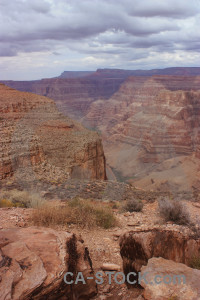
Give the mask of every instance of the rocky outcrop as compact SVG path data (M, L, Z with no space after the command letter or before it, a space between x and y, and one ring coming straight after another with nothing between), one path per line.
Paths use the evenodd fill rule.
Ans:
M174 262L170 260L166 260L162 258L153 258L148 261L148 265L142 268L141 277L145 276L145 280L141 280L141 284L144 289L144 298L148 300L162 300L177 299L186 300L190 299L192 300L196 300L200 299L200 285L199 287L200 270L192 269L183 264Z
M120 251L123 261L123 266L125 274L127 274L130 272L139 272L142 266L147 265L148 260L153 257L160 257L189 265L193 257L198 257L200 253L200 239L196 239L180 232L164 229L153 229L151 230L135 231L131 231L126 233L120 237Z
M29 93L20 92L7 87L1 84L0 87L0 151L0 179L2 179L14 176L18 181L23 180L34 181L32 180L58 181L63 182L69 178L100 179L106 179L105 160L101 139L98 134L86 129L81 125L62 115L57 109L55 103L51 99Z
M5 229L0 231L0 300L26 300L30 299L35 300L50 299L89 299L96 294L96 284L94 280L87 280L87 277L91 276L93 272L88 250L84 246L83 241L78 239L75 235L64 232L59 232L52 229L31 227L20 229ZM70 272L74 274L74 278L68 278L68 281L75 280L78 272L82 273L87 284L73 284L69 285L64 282L64 276L66 272Z

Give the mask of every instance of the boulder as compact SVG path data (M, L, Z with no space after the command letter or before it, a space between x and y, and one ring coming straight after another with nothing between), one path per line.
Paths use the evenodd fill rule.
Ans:
M142 266L147 265L148 260L153 257L160 257L189 265L191 260L194 256L198 256L200 252L200 239L195 239L194 237L186 235L180 232L174 230L170 230L162 228L154 228L156 229L137 231L131 231L126 233L120 237L120 251L123 261L123 265L124 273L127 274L130 272L139 272Z
M76 235L66 232L55 231L54 229L30 227L19 229L4 229L0 231L0 300L19 300L64 299L89 299L97 293L95 280L87 280L93 273L92 265L88 250L85 247L83 241L77 238ZM64 282L64 276L67 272L71 272L74 276L69 278L75 280L77 273L81 271L87 284L78 283L69 285Z
M143 295L145 299L152 300L167 300L171 299L176 300L176 299L187 300L196 300L200 299L200 287L199 282L200 274L200 270L193 269L183 264L161 258L151 258L148 262L147 266L142 266L141 276L144 276L146 272L145 280L141 280L141 285L145 290ZM180 275L182 277L176 277ZM159 284L155 283L159 281Z
M103 263L103 265L101 267L102 270L105 271L120 271L120 266L115 264L109 263Z

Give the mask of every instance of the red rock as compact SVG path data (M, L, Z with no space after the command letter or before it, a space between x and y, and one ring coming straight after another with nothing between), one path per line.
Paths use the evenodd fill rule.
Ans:
M120 251L123 261L123 265L124 273L126 274L132 271L135 272L139 272L141 269L141 267L147 264L149 259L153 257L160 257L189 265L193 256L198 256L200 249L200 239L187 235L185 235L180 232L164 229L158 229L157 228L149 230L131 231L126 233L120 237Z
M111 70L99 70L86 78L64 79L49 79L33 82L8 82L8 84L20 89L34 92L43 95L47 95L53 98L62 111L91 128L95 128L101 131L104 143L104 147L108 166L110 176L115 179L115 171L124 179L128 178L137 187L154 190L190 190L192 186L200 187L199 173L200 143L198 132L200 107L199 103L200 95L199 91L200 77L186 75L199 75L199 69L174 68L165 70L141 71ZM157 76L147 77L148 74L174 74L183 76ZM134 74L140 74L144 76L127 77ZM10 164L8 164L8 173Z
M115 264L109 263L103 263L103 265L101 267L102 270L105 271L120 271L120 266Z
M18 299L25 300L31 299L35 300L44 299L68 299L82 299L87 296L88 299L96 294L96 285L94 280L85 279L93 274L89 254L82 241L78 240L75 235L64 232L59 232L52 229L44 228L39 228L30 227L23 229L5 229L0 232L0 300ZM82 272L87 284L68 285L63 281L65 272L72 272L76 276L77 272Z
M148 284L142 279L141 284L144 289L144 298L148 300L162 300L177 299L186 300L190 299L192 300L196 300L200 299L200 287L199 282L200 274L200 270L192 269L187 266L183 264L174 262L170 260L166 260L162 258L151 258L148 262L147 266L142 267L141 276L148 272L146 278L148 283L152 282L154 284ZM185 285L182 278L180 285L176 276L177 276L184 275L185 277ZM160 284L156 284L155 279L157 275L161 276L157 280L162 282ZM171 284L166 284L165 281L168 282L171 280Z
M59 113L53 100L37 95L17 91L0 84L0 111L1 115L0 130L0 140L1 144L0 153L0 180L14 175L19 179L26 178L30 180L44 180L52 182L57 181L63 182L69 178L100 179L106 179L105 160L101 139L97 133L88 130L78 123L73 121Z

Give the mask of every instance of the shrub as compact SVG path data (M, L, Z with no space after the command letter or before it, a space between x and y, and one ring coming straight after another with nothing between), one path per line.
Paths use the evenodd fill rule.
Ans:
M69 202L69 206L73 208L73 213L78 216L78 221L79 225L86 225L86 227L99 226L106 229L115 226L116 222L116 220L112 211L110 207L107 205L101 206L104 204L100 203L95 203L91 201L87 200L82 200L78 198L75 198Z
M110 209L100 208L99 208L94 211L94 212L96 219L96 224L101 227L105 229L107 229L113 227L116 223L115 217L114 216L111 210Z
M174 295L175 296L171 296L170 298L167 299L170 300L179 300L178 296Z
M116 225L116 220L111 209L108 207L104 207L100 204L94 203L91 201L86 200L82 200L75 198L65 205L63 206L49 206L45 205L39 208L33 212L32 218L34 225L39 225L46 226L57 225L76 224L81 227L86 228L92 228L98 226L106 229L112 227Z
M13 203L9 200L5 199L0 199L0 208L7 207L13 207Z
M122 205L118 202L114 202L114 204L113 202L111 206L112 208L113 209L119 209L121 206Z
M62 225L66 224L70 217L69 211L65 208L61 207L56 207L44 205L43 207L39 207L33 212L32 216L32 220L34 224L34 225L45 226L47 227L53 225Z
M43 207L47 202L47 201L41 198L40 195L39 195L36 193L31 193L33 194L29 194L28 203L27 203L29 208L34 208Z
M134 199L130 199L132 200L128 200L124 206L123 209L123 211L133 212L136 211L134 212L138 212L142 211L143 205L142 201L140 200Z
M165 220L166 221L171 221L177 224L182 225L190 225L190 218L188 213L186 210L185 206L180 202L174 200L170 200L170 199L166 197L159 199L159 210L160 214Z
M12 207L11 206L15 207L19 207L30 208L30 207L35 208L44 204L44 201L38 194L34 193L30 193L26 191L21 191L14 189L13 190L7 191L4 190L0 192L0 201L4 200L4 207L6 207L6 203L5 200L7 201L8 207Z

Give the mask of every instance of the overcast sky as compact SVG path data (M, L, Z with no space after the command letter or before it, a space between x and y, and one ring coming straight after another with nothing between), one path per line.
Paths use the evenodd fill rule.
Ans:
M65 70L93 70L101 68L148 69L175 66L200 66L200 0L11 0L0 0L0 79L28 80L57 76Z

